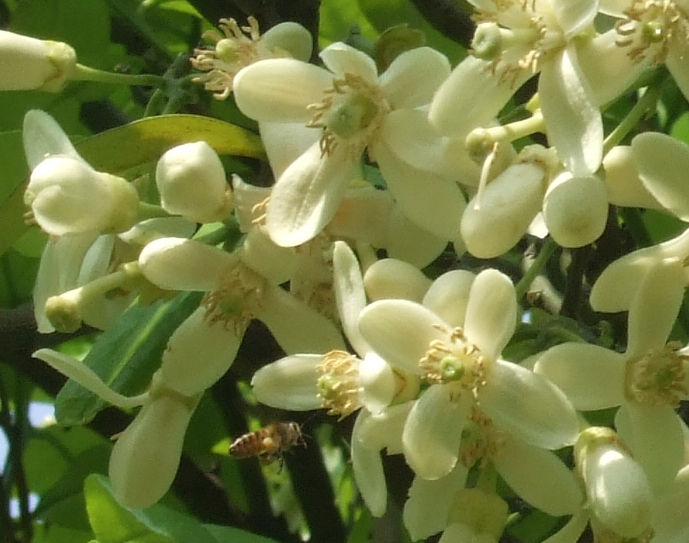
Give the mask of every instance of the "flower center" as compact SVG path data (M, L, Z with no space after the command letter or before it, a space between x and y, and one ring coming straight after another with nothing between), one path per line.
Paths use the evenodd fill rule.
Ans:
M201 302L207 310L207 318L210 325L219 322L223 322L226 328L232 328L237 336L244 333L261 302L265 285L265 279L237 260L223 276L220 284L217 289L207 294Z
M362 406L358 392L361 388L359 382L358 360L351 354L343 351L335 350L324 354L322 364L317 366L317 371L320 375L317 381L318 396L323 400L322 407L328 409L328 415L338 416L340 421Z
M684 384L685 376L684 363L689 357L678 353L680 346L679 342L671 342L661 348L649 350L643 357L627 361L626 389L628 397L640 403L650 405L669 405L677 409L680 400L688 393Z
M552 13L537 9L535 0L512 1L512 0L494 2L497 10L478 10L473 17L478 24L472 42L472 53L478 58L492 62L491 69L504 81L514 80L522 70L528 69L535 73L539 70L539 62L551 52L564 46L566 42L562 31Z
M361 153L376 132L384 116L391 109L378 87L367 82L359 76L347 72L342 78L333 80L333 87L324 91L326 95L321 102L309 105L309 109L315 112L314 116L307 126L324 129L320 144L322 154L331 154L340 143L348 145L352 154L357 155Z
M689 26L686 16L673 1L662 0L637 0L624 14L628 17L617 22L615 28L619 36L617 46L629 48L628 56L634 61L640 61L650 53L653 57L653 62L657 64L664 62L673 39L687 43L689 36Z
M475 391L485 383L485 373L488 360L481 352L477 346L468 341L461 328L456 328L450 331L441 325L436 325L438 329L448 333L448 342L437 340L432 341L426 354L419 362L419 366L424 373L425 380L433 384L457 383L465 390Z

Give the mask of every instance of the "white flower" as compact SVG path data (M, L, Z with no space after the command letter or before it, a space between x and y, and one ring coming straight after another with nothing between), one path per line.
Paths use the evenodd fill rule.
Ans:
M574 38L589 32L598 8L598 2L594 0L573 3L567 0L544 1L530 3L473 1L480 21L472 45L476 58L466 58L457 68L435 96L429 112L431 123L445 135L463 136L476 127L485 125L494 118L516 89L534 74L540 72L538 88L539 101L551 144L556 148L566 168L578 177L590 175L598 169L602 156L603 128L596 97L579 64Z
M566 343L549 349L536 362L535 371L546 377L563 390L577 410L593 410L621 406L615 419L618 431L648 475L652 487L655 491L665 488L672 481L682 462L684 453L682 424L675 410L680 400L689 398L688 380L689 360L676 343L666 343L681 304L686 280L681 264L672 260L666 260L656 265L635 288L636 293L629 314L628 346L626 352L621 354L599 346L580 343Z
M577 432L576 414L562 393L549 382L521 366L502 360L500 353L511 337L516 325L517 304L511 280L496 270L486 270L477 276L471 285L463 328L453 326L425 306L406 300L383 300L372 303L361 312L360 327L362 334L379 355L398 368L419 375L431 384L412 409L406 423L403 436L405 457L416 473L424 478L437 479L449 473L457 462L463 430L475 401L497 427L506 429L534 446L553 449L572 443Z
M225 171L217 154L206 142L200 141L177 146L165 152L157 162L155 178L161 199L161 206L170 214L179 214L191 221L203 223L225 220L232 211L232 192L226 180Z
M267 225L270 235L278 244L288 246L298 245L315 236L333 217L348 185L354 179L362 152L367 148L370 155L378 164L391 192L403 210L415 223L448 240L457 229L465 202L460 190L449 178L435 171L445 164L428 158L437 156L440 140L428 125L424 113L414 109L430 102L433 93L450 71L447 59L432 49L424 47L402 53L380 77L371 58L343 43L335 43L323 50L320 55L328 70L291 59L272 59L253 64L240 72L235 79L235 96L239 107L248 116L262 122L303 123L322 130L322 137L290 165L280 176L272 192L267 215ZM419 139L419 130L425 137Z
M311 57L312 45L312 37L304 27L294 22L283 22L271 28L261 36L257 20L253 17L248 17L249 27L240 27L234 19L221 19L218 24L223 34L213 31L206 32L203 36L212 39L216 46L209 48L200 48L195 50L195 56L190 59L193 67L206 73L193 79L196 82L203 83L206 90L213 92L214 99L225 100L232 93L234 76L244 67L263 59L289 56L306 61Z
M72 47L65 43L46 40L41 40L8 32L3 30L0 34L0 90L29 90L34 89L50 92L59 92L69 78L73 76L76 66L76 53Z

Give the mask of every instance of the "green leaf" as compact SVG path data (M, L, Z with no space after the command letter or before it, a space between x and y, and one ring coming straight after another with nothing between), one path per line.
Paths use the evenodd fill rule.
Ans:
M77 150L95 169L115 173L156 160L166 151L172 147L180 144L202 140L207 142L218 154L256 158L264 158L264 150L259 136L239 127L214 118L183 114L176 114L145 118L85 139L76 144Z
M151 376L160 365L161 357L171 334L199 304L202 293L186 293L168 302L161 301L146 307L136 305L127 310L110 329L103 333L83 362L90 367L114 390L126 395L139 394L148 386ZM57 396L55 404L55 416L60 424L67 426L84 424L92 419L107 404L91 392L72 381L68 381Z
M88 515L94 532L100 543L125 543L131 541L143 542L206 543L276 543L272 540L230 527L212 525L203 525L196 520L160 504L141 510L129 510L119 505L113 496L111 487L106 477L93 475L87 478L84 485Z

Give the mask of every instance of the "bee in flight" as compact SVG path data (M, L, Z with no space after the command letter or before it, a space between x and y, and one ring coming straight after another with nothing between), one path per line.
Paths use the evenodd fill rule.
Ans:
M257 456L263 465L267 465L277 460L282 464L283 454L298 445L307 446L299 424L295 422L280 422L278 423L270 424L258 430L244 434L235 440L230 446L229 451L230 455L237 459L242 459Z

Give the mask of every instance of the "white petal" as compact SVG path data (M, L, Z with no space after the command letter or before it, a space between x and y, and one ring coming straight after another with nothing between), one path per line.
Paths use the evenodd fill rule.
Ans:
M498 359L492 366L485 385L478 391L480 406L494 421L496 426L503 427L532 445L549 449L554 449L573 444L578 434L579 426L576 413L570 402L561 391L543 377L515 364Z
M353 47L341 42L336 42L323 49L319 55L326 67L338 77L342 77L346 74L356 75L363 78L369 84L376 84L377 80L377 69L374 60L369 56Z
M669 490L658 500L655 507L653 524L655 531L655 540L664 543L683 543L689 539L689 524L686 513L686 505L689 501L689 467L685 466L680 471Z
M405 299L420 303L431 284L431 280L417 267L398 259L387 258L376 261L368 268L364 276L364 282L367 294L372 301L384 299Z
M572 2L569 0L552 0L551 4L553 11L560 26L564 31L565 38L569 40L578 34L585 32L592 23L598 11L598 0L591 0Z
M682 303L686 281L682 263L673 259L664 261L650 270L644 279L637 287L637 292L630 309L628 328L628 345L627 352L629 357L643 356L648 350L662 347L666 342L674 325Z
M366 294L364 290L364 284L359 263L351 248L344 241L337 241L334 248L333 261L333 288L335 292L335 297L341 324L346 337L354 349L361 357L365 357L370 348L359 332L358 321L359 315L366 304Z
M353 157L345 145L338 146L331 154L323 156L317 142L286 169L273 188L267 210L266 225L271 238L279 245L288 247L302 244L316 236L330 220L337 210L348 184L353 178L356 163L360 157Z
M319 102L324 98L323 91L332 86L332 74L322 68L298 60L287 58L261 60L239 71L234 79L234 96L240 110L249 117L261 122L307 123L312 117L314 113L306 109L308 105Z
M390 214L388 225L388 237L386 243L388 257L403 260L419 268L424 268L437 258L447 246L447 241L418 225L406 216L401 210L399 205L395 205Z
M387 454L401 454L403 449L402 438L403 429L410 411L415 403L412 400L404 403L390 406L378 413L370 414L364 418L360 426L358 435L360 440L368 447L377 450L387 449ZM362 409L362 414L367 410Z
M679 43L674 47L670 47L666 58L665 63L672 76L685 98L689 99L689 54L686 45L679 40L675 40Z
M391 192L402 210L410 219L421 227L447 240L453 239L459 232L461 217L466 205L464 195L456 183L412 167L398 158L382 141L374 147L376 160Z
M441 319L422 305L406 300L383 300L372 303L361 312L359 323L361 333L378 355L399 368L412 373L419 373L418 363L425 355L432 340L448 341L447 335L436 328L438 324L443 324Z
M643 468L654 491L659 494L666 490L682 465L684 453L684 446L682 424L681 419L670 406L665 405L655 406L639 405L627 401L618 412L615 420L619 434L632 451L634 458Z
M553 452L529 445L511 436L505 439L497 455L493 460L500 475L519 496L537 508L552 516L560 516L572 514L579 511L583 498L579 483L571 470Z
M318 377L316 366L322 363L323 359L322 355L314 354L300 354L286 357L262 367L255 372L251 382L256 399L262 404L281 409L297 411L314 410L322 407L322 401L317 395L317 390L316 386Z
M457 462L462 434L473 400L470 393L465 392L458 395L451 385L431 385L416 403L409 414L402 435L405 457L412 470L419 476L426 479L438 479L450 473Z
M317 129L309 127L302 123L284 123L260 122L259 127L260 133L273 174L274 178L278 179L292 162L298 158L314 144L320 140L322 132Z
M32 170L47 157L53 155L60 155L83 161L66 134L52 116L41 110L29 110L24 117L22 134L24 150L30 170ZM8 33L3 32L0 37Z
M582 343L566 343L551 348L544 353L535 364L534 371L544 376L562 390L575 408L583 411L603 409L619 405L624 402L625 361L623 355L599 346Z
M541 107L548 132L549 143L556 148L566 168L576 176L588 176L597 170L602 160L603 128L601 115L595 103L593 92L579 67L574 46L569 46L548 62L544 62L539 81L539 92Z
M429 47L419 47L400 54L380 77L379 85L393 108L414 108L429 103L438 87L445 81L450 74L450 65L448 60L444 55Z
M234 361L244 333L238 335L231 326L226 327L223 322L213 322L208 319L205 307L201 306L193 313L174 331L162 356L161 372L162 382L168 387L186 396L194 396L209 388L227 372Z
M647 190L667 209L683 221L689 221L689 191L686 185L686 173L689 166L689 147L684 143L664 134L648 132L637 136L632 141L632 150L640 178Z
M379 190L369 185L353 187L347 190L335 214L327 227L327 231L336 238L343 239L355 240L370 244L374 247L384 247L388 236L388 224L394 203L389 191Z
M355 481L364 501L374 517L380 517L385 513L387 502L387 486L379 449L367 446L365 441L359 437L361 426L370 414L363 408L357 417L352 434L351 451L351 459L353 467Z
M334 349L341 350L346 349L343 339L337 327L329 319L281 288L271 284L266 284L259 306L255 310L255 316L263 322L270 330L280 345L287 354L308 353L324 353Z
M288 51L294 58L304 61L309 61L313 46L313 40L310 32L300 24L291 21L287 21L274 26L261 35L261 44L270 50Z
M422 303L441 317L449 324L454 327L464 327L466 312L470 290L476 276L471 272L464 270L452 270L441 275L433 281L425 295Z
M487 269L478 274L472 284L468 301L464 331L468 339L477 346L486 356L492 360L497 358L512 336L516 327L517 313L517 303L515 290L511 279L502 273L494 269Z
M413 541L424 539L441 531L446 527L453 499L457 491L464 488L468 470L463 464L458 463L452 471L446 476L436 480L427 480L416 476L409 490L409 496L404 506L403 515L404 523Z
M512 165L490 182L482 193L474 197L468 204L461 221L461 234L469 252L479 258L492 258L503 254L512 248L524 235L533 219L541 208L545 191L544 170L534 164L523 163Z
M361 386L361 400L367 410L375 414L380 412L392 402L395 394L397 385L395 375L391 366L384 360L374 353L369 352L359 366L359 382Z
M608 195L608 201L614 205L628 207L641 207L655 209L663 208L645 187L641 180L635 163L631 146L619 145L610 150L603 159L603 166L605 173L604 179Z
M300 258L292 249L276 245L268 236L264 228L254 227L249 231L237 253L241 259L242 263L275 284L281 284L291 279L300 263Z
M182 238L159 238L146 245L139 256L139 265L144 277L159 287L171 290L184 290L209 291L217 287L222 276L236 259L223 250L195 241Z
M429 120L444 136L465 135L472 129L487 125L498 113L514 93L532 74L527 70L523 70L512 85L508 82L500 82L491 70L491 63L468 55L452 72L435 94L429 112Z
M568 523L552 536L543 541L543 543L576 543L579 539L584 530L588 524L590 514L587 510L583 508L573 516L568 522Z

